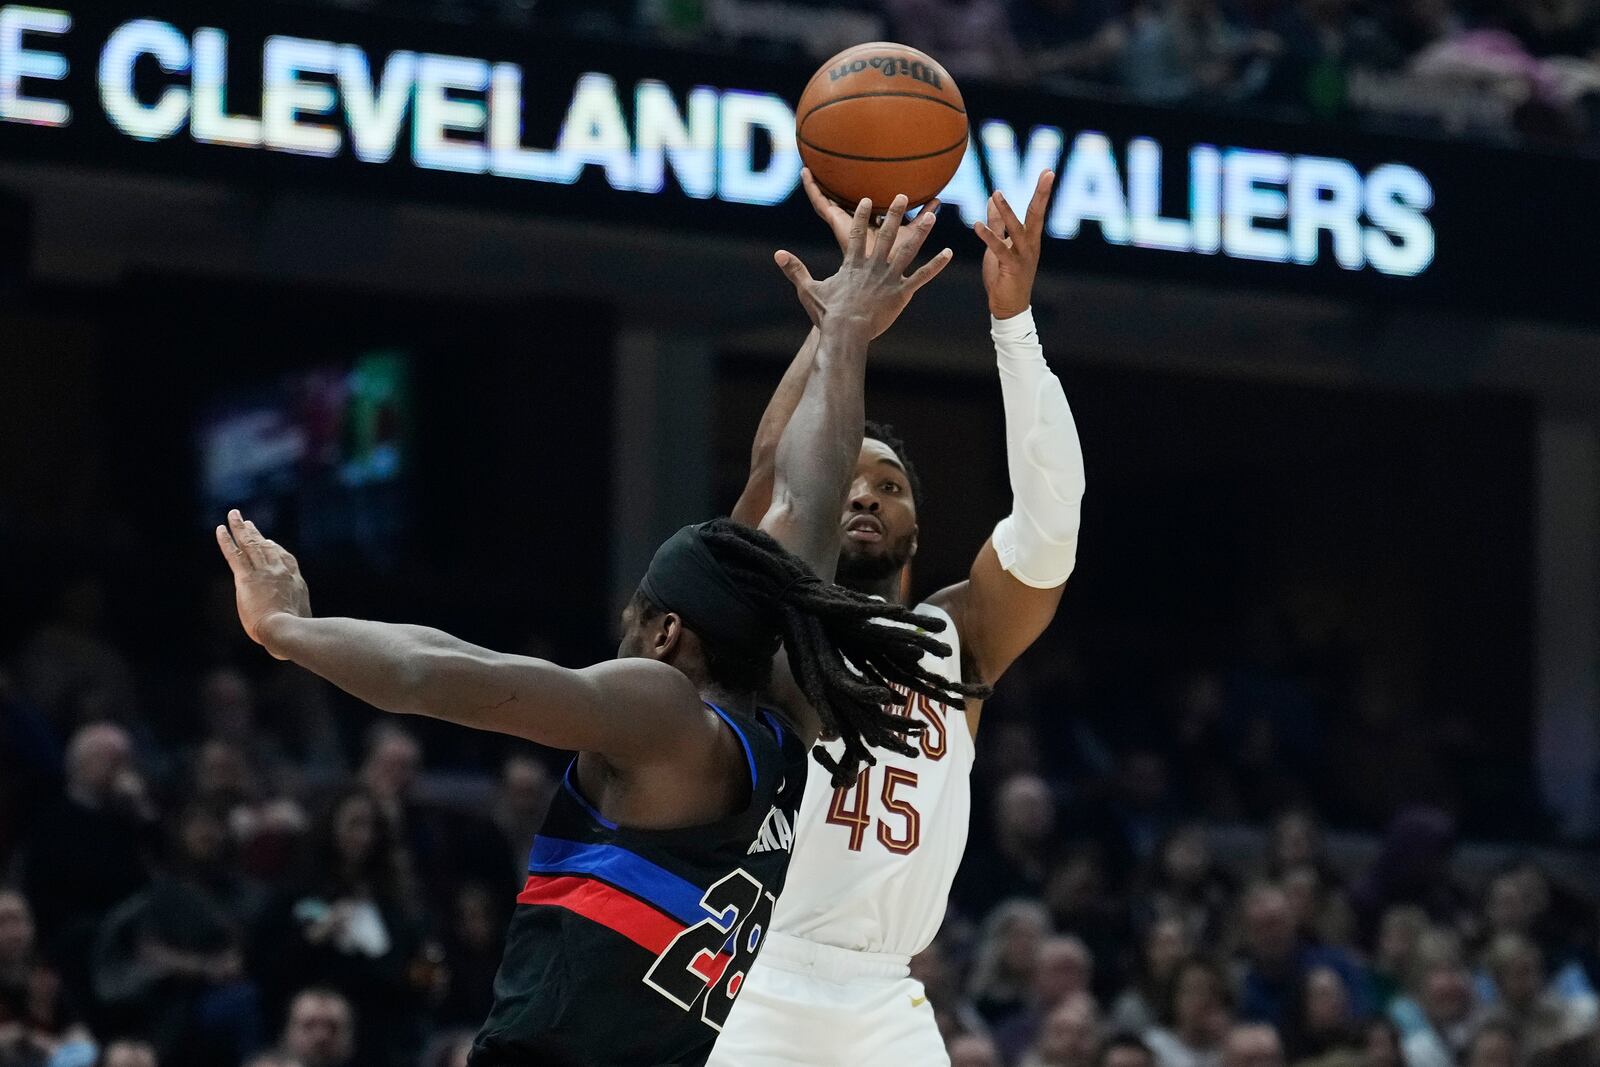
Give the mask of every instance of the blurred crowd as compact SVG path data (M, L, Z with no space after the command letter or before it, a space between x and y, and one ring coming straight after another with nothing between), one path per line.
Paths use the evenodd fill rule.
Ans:
M560 777L559 755L510 742L462 753L447 746L466 732L375 715L229 634L175 682L158 682L106 632L93 582L70 586L49 619L0 655L0 1067L458 1067L489 1002L504 931L529 843ZM1004 703L981 736L971 839L942 935L915 963L959 1067L1590 1067L1600 1064L1600 905L1593 886L1567 885L1531 855L1476 873L1459 862L1452 818L1432 807L1398 810L1376 852L1353 863L1327 846L1318 814L1302 807L1279 811L1250 847L1219 847L1220 827L1185 818L1195 808L1180 797L1184 757L1130 747L1097 772L1041 760Z
M599 0L405 0L321 0L339 7L367 11L406 9L420 16L461 22L499 21L588 35L644 38L680 46L723 48L816 63L847 46L869 40L897 39L933 54L958 78L1046 86L1068 92L1311 121L1351 122L1386 130L1572 148L1594 148L1600 131L1600 8L1594 0Z

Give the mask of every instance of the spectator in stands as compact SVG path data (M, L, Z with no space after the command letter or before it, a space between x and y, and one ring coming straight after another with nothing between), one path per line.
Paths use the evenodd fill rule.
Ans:
M1156 873L1147 890L1140 894L1140 906L1155 914L1176 916L1182 921L1191 939L1197 943L1209 943L1216 939L1234 895L1232 884L1214 867L1208 835L1203 827L1191 823L1176 829L1166 837L1158 849Z
M1115 1032L1144 1033L1153 1028L1165 1017L1172 983L1179 966L1193 949L1194 940L1181 919L1174 916L1162 916L1149 923L1141 940L1141 946L1130 980L1114 1003L1109 1022Z
M1157 1062L1150 1048L1136 1036L1125 1034L1118 1034L1109 1039L1101 1048L1095 1062L1097 1067L1157 1067Z
M1129 908L1121 895L1110 892L1109 881L1098 848L1090 843L1072 846L1051 869L1044 891L1044 900L1056 928L1071 931L1082 940L1097 963L1106 962L1095 970L1093 992L1108 1003L1120 993L1122 980L1120 964L1129 938Z
M1326 883L1322 873L1315 865L1307 863L1290 868L1279 882L1290 902L1298 934L1305 943L1316 946L1332 946L1349 950L1355 945L1357 938L1357 921L1346 891Z
M1358 1058L1362 1049L1364 1036L1356 1025L1350 994L1341 975L1330 967L1316 966L1305 972L1283 1035L1287 1053L1291 1062L1313 1064L1319 1067L1340 1067Z
M511 859L511 871L519 883L526 873L528 855L532 840L544 818L552 798L559 784L542 762L527 755L514 755L506 760L502 767L499 786L492 809L492 819L507 843Z
M437 1037L431 1044L429 1051L422 1058L420 1067L467 1067L475 1035L473 1030L461 1029L448 1032Z
M987 1023L963 990L958 969L950 959L946 947L950 934L942 934L909 962L910 978L921 983L940 1023L941 1032L950 1035L964 1033L980 1033L987 1036Z
M1369 943L1387 909L1404 903L1421 907L1432 921L1454 926L1468 909L1468 902L1454 881L1451 865L1455 844L1455 823L1447 814L1436 809L1421 807L1405 810L1391 822L1378 857L1357 885L1352 897Z
M1303 808L1290 808L1279 814L1272 824L1268 845L1267 877L1280 881L1290 870L1306 865L1314 867L1326 885L1336 885L1339 881L1338 873L1328 856L1326 842L1320 821L1311 810Z
M298 992L291 1001L281 1044L283 1054L303 1067L345 1067L355 1061L356 1039L356 1023L350 1002L336 990L324 987L314 987Z
M35 932L29 904L16 890L0 888L0 1064L42 1062L58 1054L66 1062L76 1054L82 1061L93 1056L93 1043L87 1030L81 1026L66 1000L58 973L39 958L35 942Z
M1098 846L1114 886L1129 886L1142 866L1154 859L1176 819L1166 757L1150 748L1134 747L1120 754L1109 792L1074 804L1064 830L1066 838L1092 841Z
M1145 1031L1144 1039L1155 1054L1159 1067L1217 1067L1220 1061L1222 1043L1232 1023L1228 986L1222 971L1210 961L1200 957L1190 957L1179 965L1169 982L1160 1025Z
M1049 871L1056 821L1055 798L1047 782L1036 774L1018 774L1006 780L997 790L993 836L984 844L975 839L966 852L958 874L956 897L978 917L985 915L999 902L1013 897L1037 897L1043 892Z
M1087 996L1070 999L1056 1008L1045 1020L1039 1036L1032 1048L1018 1062L1018 1067L1092 1067L1099 1039L1099 1024L1093 1003Z
M1217 671L1204 670L1178 678L1173 699L1175 720L1170 739L1175 777L1191 809L1213 817L1237 817L1242 806L1235 780L1236 746L1228 730L1226 685ZM1149 14L1141 10L1138 19Z
M422 999L433 990L416 986L413 978L437 979L437 968L419 967L414 975L413 964L423 963L422 916L409 857L395 840L393 828L369 790L351 786L337 795L314 834L308 868L297 889L286 895L266 917L257 951L269 989L268 1003L282 1004L290 991L307 981L335 989L349 1001L356 1014L356 1041L363 1063L398 1064L416 1050Z
M1108 0L1021 0L1012 7L1012 23L1033 75L1047 84L1056 79L1067 81L1102 81L1110 77L1128 38L1116 5Z
M1551 989L1567 997L1592 1001L1597 991L1573 950L1575 930L1591 926L1593 901L1571 899L1571 894L1557 894L1545 872L1535 862L1523 861L1502 870L1491 880L1485 897L1486 943L1504 934L1524 936L1542 951ZM1490 1001L1496 997L1491 983L1480 981L1480 995Z
M335 713L331 700L332 687L321 679L290 664L276 663L265 667L258 677L255 692L261 721L270 724L283 751L298 773L322 780L344 773L347 763L339 716Z
M46 953L67 966L64 975L73 994L86 997L89 977L84 968L96 927L110 909L148 883L147 852L154 835L155 810L134 757L131 738L120 726L101 722L78 729L68 746L64 794L46 805L33 820L23 859L23 889L35 912Z
M105 1049L99 1062L101 1067L159 1067L158 1056L153 1046L146 1042L135 1040L118 1040L110 1043Z
M280 740L272 733L261 728L258 720L254 687L243 673L233 668L224 667L212 670L201 679L198 697L199 719L204 739L227 742L246 755L254 770L272 774L287 764L287 758Z
M974 77L997 81L1017 81L1026 77L1027 65L1013 35L1005 6L998 0L884 0L895 34L895 39L936 56L954 78Z
M1248 1023L1235 1026L1229 1032L1224 1042L1221 1063L1222 1067L1284 1067L1284 1056L1278 1032L1273 1026L1260 1023Z
M1477 1030L1472 1036L1462 1060L1463 1067L1520 1067L1525 1062L1524 1051L1518 1039L1517 1031L1505 1023L1488 1023Z
M1318 119L1338 118L1346 108L1346 83L1351 67L1372 67L1380 64L1394 52L1379 23L1358 10L1349 0L1301 0L1285 8L1272 28L1282 44L1267 92L1275 100L1297 106Z
M1421 949L1412 994L1420 1011L1420 1023L1404 1036L1403 1047L1407 1067L1451 1067L1463 1053L1481 1017L1474 995L1470 974L1460 960L1459 952L1443 943Z
M259 778L241 746L234 741L215 736L196 747L190 761L190 797L226 814L231 823L235 818L248 818L250 809L259 798L260 792ZM235 814L244 808L244 814Z
M69 736L84 725L100 720L111 720L128 727L135 722L137 712L135 678L126 657L104 636L106 615L105 589L99 579L83 574L67 582L53 607L52 616L31 635L18 656L18 680L24 693L42 710L60 736Z
M1137 99L1154 103L1237 100L1256 95L1265 83L1268 72L1267 59L1276 49L1276 39L1243 29L1229 20L1216 0L1167 0L1161 4L1137 4L1131 12L1128 44L1122 55L1122 83Z
M267 888L241 870L239 851L220 810L205 803L195 801L182 810L173 829L168 874L200 889L209 897L212 905L223 912L234 930L250 930L259 920L268 900Z
M1289 869L1277 880L1288 901L1297 936L1306 943L1317 944L1321 942L1320 929L1321 925L1322 887L1319 875L1315 868L1308 865L1299 865Z
M996 1046L989 1038L976 1033L966 1033L955 1036L948 1044L947 1049L950 1061L950 1067L1003 1067L1004 1063Z
M1057 935L1045 939L1039 944L1026 1006L1000 1022L995 1031L995 1038L1006 1061L1015 1061L1027 1049L1033 1046L1046 1019L1058 1007L1071 999L1090 998L1095 958L1080 938L1069 935Z
M1527 1055L1534 1056L1567 1044L1594 1029L1598 1021L1594 996L1569 996L1547 985L1543 954L1533 942L1518 934L1506 933L1496 937L1487 952L1487 964L1501 1003L1490 1015L1491 1020L1519 1036L1521 1046Z
M1343 950L1310 946L1299 937L1287 897L1277 885L1259 884L1247 894L1243 907L1245 962L1241 984L1240 1014L1245 1019L1268 1023L1281 1031L1287 1022L1296 991L1307 973L1317 967L1328 967L1340 976L1350 996L1364 995L1365 981L1358 964ZM1365 1016L1364 1004L1357 1004L1357 1016Z
M298 801L286 795L269 796L241 748L231 742L214 738L201 744L193 755L188 795L196 805L215 812L226 827L228 838L225 848L242 876L273 882L287 875L309 822Z
M150 1039L166 1061L198 1067L238 1060L262 1044L258 990L244 973L244 935L240 921L206 884L194 878L196 860L180 851L191 846L203 849L211 845L195 844L205 832L220 839L222 831L210 814L197 810L177 828L179 856L151 885L122 903L107 917L96 939L93 961L94 992L119 1026ZM195 831L192 826L211 826L210 830Z
M1396 999L1404 995L1406 985L1415 965L1418 947L1429 926L1428 917L1421 908L1411 905L1396 905L1384 913L1369 974L1375 1007L1387 1011Z
M436 1009L437 1020L445 1025L477 1026L486 1018L492 1003L492 987L504 947L504 932L510 915L498 902L497 894L481 883L469 882L460 886L455 895L452 921L444 942L447 981L442 999Z
M1364 1067L1406 1067L1405 1063L1400 1031L1393 1021L1385 1017L1372 1020L1365 1027L1363 1045Z
M1485 892L1483 912L1490 935L1519 935L1531 937L1535 935L1535 927L1547 901L1547 888L1542 879L1522 867L1511 867L1500 871L1491 879Z
M400 844L409 852L423 898L430 907L446 912L453 908L455 886L461 879L504 885L503 851L498 830L491 821L475 813L453 812L423 802L417 795L417 785L422 769L422 749L412 733L391 722L380 722L369 731L365 758L359 773L362 782L378 801ZM518 867L526 873L526 853Z
M245 1062L244 1067L303 1067L298 1061L284 1052L273 1050L255 1055Z
M968 996L981 1015L992 1024L1024 1006L1037 964L1039 946L1050 931L1048 912L1034 900L1017 899L1001 903L985 920L968 985Z
M1462 25L1461 13L1447 0L1404 0L1383 10L1385 35L1394 46L1394 50L1379 66L1381 70L1400 66L1408 56L1415 55L1431 44L1460 32Z
M429 872L437 854L443 846L437 838L430 814L421 810L414 797L416 782L422 768L422 751L414 736L401 725L381 721L368 732L364 759L358 773L359 778L389 823L398 843L410 851L412 860L419 872Z

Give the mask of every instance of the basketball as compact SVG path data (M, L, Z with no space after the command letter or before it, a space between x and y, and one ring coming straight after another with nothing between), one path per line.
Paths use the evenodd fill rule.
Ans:
M797 107L797 138L802 159L825 194L851 208L862 198L871 198L876 212L886 211L893 197L904 192L913 207L936 197L956 172L968 144L968 120L961 94L948 72L929 55L892 41L856 45L834 56L809 80Z

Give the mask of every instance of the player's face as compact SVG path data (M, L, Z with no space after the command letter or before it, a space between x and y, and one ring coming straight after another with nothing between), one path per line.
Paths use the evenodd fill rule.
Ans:
M620 622L620 639L616 657L620 659L645 657L649 644L646 626L636 601L630 603L624 608Z
M620 622L620 638L616 658L651 658L661 660L669 659L677 643L676 639L680 631L678 616L671 613L648 613L642 610L636 598L625 607Z
M841 518L841 542L840 579L878 580L897 573L916 553L918 531L915 505L905 471L894 451L880 441L868 437L863 442L854 478Z

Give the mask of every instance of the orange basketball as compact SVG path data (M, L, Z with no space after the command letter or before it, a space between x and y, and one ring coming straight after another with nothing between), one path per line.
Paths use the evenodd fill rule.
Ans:
M968 121L962 97L952 78L939 63L918 50L897 43L879 42L856 45L834 56L808 81L797 108L797 137L801 156L825 194L852 209L864 196L871 199L877 212L886 210L895 195L905 193L913 207L931 199L943 189L957 170L968 143Z

